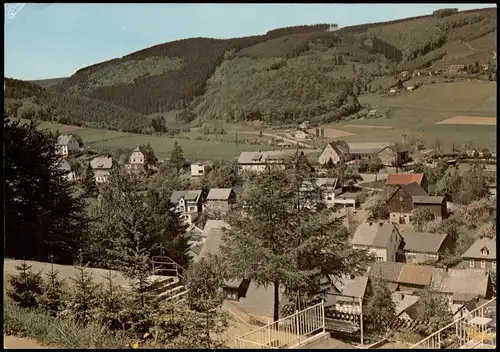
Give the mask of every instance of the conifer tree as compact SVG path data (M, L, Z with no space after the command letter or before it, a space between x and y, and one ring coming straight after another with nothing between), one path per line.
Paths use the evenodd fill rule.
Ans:
M103 288L101 296L99 298L98 306L96 312L95 319L103 326L112 331L115 331L128 328L129 326L125 312L125 308L128 303L128 299L122 287L115 284L113 281L115 277L109 269L108 272L103 278L107 281Z
M221 328L228 325L225 319L225 314L220 311L225 295L224 289L225 283L225 268L221 259L216 256L210 256L206 259L203 259L190 270L187 280L188 300L191 308L204 315L204 322L206 327L205 332L206 341L203 347L212 348L216 347L211 337L218 326Z
M182 147L175 140L173 147L173 149L171 153L170 161L176 168L177 172L179 172L182 168L185 162L185 159L183 153Z
M97 305L97 300L100 295L101 291L100 285L96 284L93 279L92 274L88 271L87 267L83 262L83 256L81 250L78 256L78 262L76 266L77 273L75 277L70 277L73 283L69 296L66 309L64 313L74 319L76 323L86 324L93 320Z
M64 282L58 275L58 271L55 271L53 263L51 262L51 268L47 274L46 272L47 280L43 281L42 288L43 293L37 296L37 302L40 309L47 314L51 316L56 316L64 310L65 297ZM52 261L53 257L51 255L51 261Z
M369 330L384 330L388 328L396 316L396 307L392 298L392 294L386 283L379 278L370 278L371 294L365 302L363 302L364 306L364 315L366 326Z
M31 271L32 266L23 261L20 265L15 267L18 272L18 275L14 275L9 278L9 282L12 288L7 291L8 296L12 298L20 307L27 308L34 308L38 307L36 297L42 293L42 278L40 272L36 273Z
M95 174L90 164L89 162L86 168L82 180L82 184L85 191L85 194L92 197L97 195L97 191L98 191L95 178Z
M365 269L368 262L366 251L352 250L349 245L349 233L339 219L332 220L330 214L316 206L321 190L317 188L313 174L305 156L298 154L285 170L270 166L250 180L241 204L245 204L245 209L239 208L227 217L230 228L224 233L222 250L228 269L229 278L239 279L246 278L254 281L259 285L271 285L274 289L274 320L279 320L279 302L280 292L285 288L291 298L300 295L307 300L311 300L323 290L321 278L327 275L340 275L346 273L352 273ZM308 186L312 187L312 191L304 191Z
M34 122L23 123L19 120L14 121L4 118L4 132L5 198L5 256L10 257L27 257L36 260L46 260L48 254L57 255L59 261L63 263L71 263L76 255L76 251L80 246L86 227L86 218L84 212L84 205L82 199L74 196L72 186L63 178L65 171L58 168L62 157L57 155L55 146L58 136L48 131L38 129Z

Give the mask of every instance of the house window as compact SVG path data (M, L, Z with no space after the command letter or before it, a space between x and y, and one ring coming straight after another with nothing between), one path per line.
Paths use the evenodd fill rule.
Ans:
M203 174L203 170L198 170L199 175L200 174Z
M470 260L469 263L470 267L473 268L474 268L475 264L474 260Z
M495 261L491 263L492 265L492 269L496 269L496 262Z
M327 200L331 201L332 199L333 198L329 196L328 195Z
M480 266L481 264L481 268L484 268L482 269L486 268L486 262L483 260L482 259Z

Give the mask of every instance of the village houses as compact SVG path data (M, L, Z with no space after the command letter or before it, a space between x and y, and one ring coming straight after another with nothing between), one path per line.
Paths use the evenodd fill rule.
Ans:
M398 261L410 264L419 264L427 262L437 262L440 258L440 256L446 248L451 249L451 238L446 234L429 233L405 231L400 232L402 239L401 245L398 251L398 256L397 261Z
M212 188L209 192L205 202L202 209L211 212L217 212L221 214L225 214L233 207L236 202L236 197L235 193L232 188Z
M203 176L206 174L207 170L207 166L202 163L194 163L190 165L191 172L191 176L194 177L198 177Z
M371 142L349 143L342 140L330 142L324 149L319 157L319 163L323 165L328 164L330 161L334 164L356 160L367 160L373 157L378 157L384 166L391 166L403 163L408 159L408 151L396 149L393 143L385 142Z
M175 210L182 215L180 217L183 222L189 225L193 224L197 219L199 214L202 210L202 190L188 190L178 191L178 190L172 192L170 199L171 203L175 205Z
M131 154L129 159L129 163L127 167L130 171L135 172L139 171L144 170L145 161L145 157L139 147L136 147Z
M63 177L67 180L70 181L76 180L75 172L73 171L72 170L71 166L67 160L66 159L62 159L58 165L58 168L66 173L65 174Z
M328 207L333 207L336 203L336 196L342 194L343 189L338 179L339 178L317 178L315 181L315 185L308 181L304 181L300 190L302 192L313 193L314 200L324 203Z
M287 159L289 160L292 159L295 154L296 150L284 151L277 151L241 152L238 161L239 171L248 171L259 172L264 171L267 165L272 166L278 166L284 168L284 164Z
M477 240L463 253L461 267L468 270L491 270L496 272L496 241L492 239L486 238L481 238Z
M380 221L381 222L365 222L359 225L351 241L352 249L367 249L371 254L375 256L376 261L396 261L396 255L402 239L400 234L396 227L392 224Z
M412 214L415 209L426 207L430 209L435 219L445 219L447 216L447 204L444 196L429 196L423 188L415 182L412 183L401 185L392 195L387 202L390 213L390 221L393 223L411 223Z
M108 155L107 157L97 157L91 160L91 167L94 173L96 182L99 183L104 183L108 180L110 173L113 168L115 164L111 156Z
M64 135L59 135L58 139L56 143L56 152L64 157L65 157L71 154L79 151L80 149L79 143L73 135L69 135L63 134Z
M385 185L388 186L399 186L406 185L412 183L416 183L420 186L428 193L428 181L424 173L399 173L397 174L390 174L386 180Z

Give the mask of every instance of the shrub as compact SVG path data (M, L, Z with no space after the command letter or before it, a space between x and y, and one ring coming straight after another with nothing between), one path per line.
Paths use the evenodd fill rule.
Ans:
M48 279L42 284L42 291L44 292L36 297L38 305L40 311L50 316L56 316L64 310L64 296L66 292L64 290L64 282L58 278L58 272L54 270L52 265L50 272L46 274Z
M33 273L31 270L31 265L29 265L24 261L20 266L16 266L16 270L18 270L19 274L15 276L11 276L9 279L9 283L11 287L7 292L8 297L12 298L20 307L27 308L37 308L37 303L36 296L42 293L42 281L41 272Z

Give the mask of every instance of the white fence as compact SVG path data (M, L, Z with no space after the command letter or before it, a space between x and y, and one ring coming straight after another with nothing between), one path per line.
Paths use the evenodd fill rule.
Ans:
M289 316L250 332L240 337L236 338L236 348L262 348L267 349L288 348L292 348L307 342L312 339L317 335L325 331L325 324L324 307L323 302L295 313Z
M429 348L433 349L448 348L453 345L457 348L462 348L462 346L472 343L476 345L481 344L486 340L489 340L489 335L485 329L485 326L474 326L471 322L472 319L477 317L484 318L489 312L489 305L497 299L494 298L472 311L432 334L409 348L412 349L425 349ZM496 338L491 340L492 343L496 344Z

